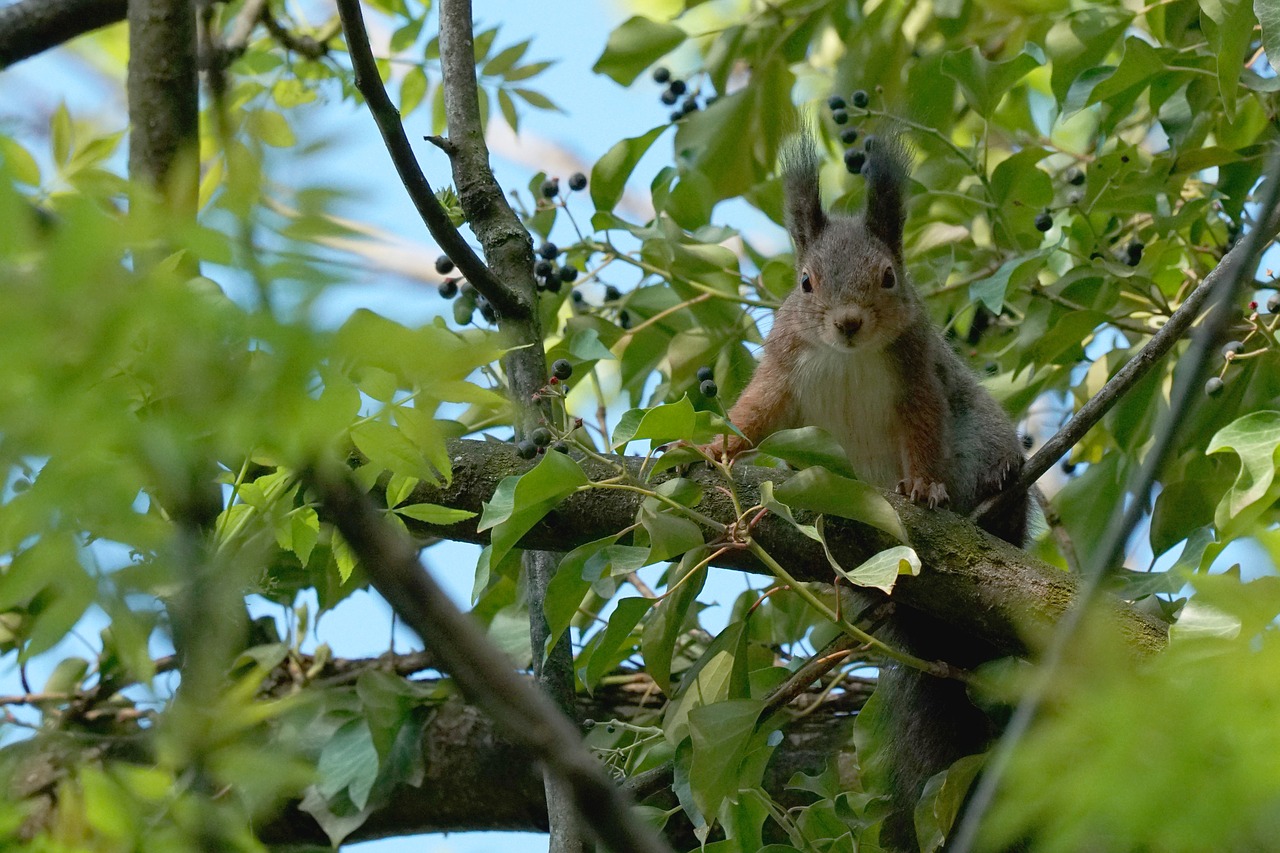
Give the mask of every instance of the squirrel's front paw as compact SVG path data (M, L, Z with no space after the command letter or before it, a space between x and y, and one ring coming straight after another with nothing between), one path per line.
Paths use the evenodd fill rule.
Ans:
M907 477L899 482L897 486L897 493L906 496L914 503L926 503L932 509L945 504L950 500L944 483L932 481L922 477Z
M750 443L736 434L718 436L713 442L699 447L703 452L715 459L731 461L751 447Z

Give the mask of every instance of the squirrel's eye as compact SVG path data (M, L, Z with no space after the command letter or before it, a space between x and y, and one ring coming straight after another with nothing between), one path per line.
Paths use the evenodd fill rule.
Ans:
M886 289L890 289L894 287L896 282L896 277L892 267L886 267L883 273L882 282L882 287Z
M807 293L812 292L812 283L811 278L808 272L802 272L800 282L802 290Z

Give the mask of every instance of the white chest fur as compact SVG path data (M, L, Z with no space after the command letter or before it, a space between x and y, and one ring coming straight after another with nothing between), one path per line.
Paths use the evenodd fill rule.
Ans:
M895 412L896 392L893 368L881 351L840 352L824 347L815 347L800 354L796 377L795 399L799 400L799 426L818 426L833 435L844 447L859 478L885 488L893 488L904 475L904 461Z

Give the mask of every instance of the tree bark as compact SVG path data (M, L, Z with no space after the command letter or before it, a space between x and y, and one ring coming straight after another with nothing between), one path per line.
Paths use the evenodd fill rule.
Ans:
M919 577L900 577L891 601L921 610L954 626L958 632L981 637L1006 654L1025 654L1034 649L1078 594L1079 579L987 534L954 513L920 507L892 493L884 493L899 515L923 567ZM454 474L449 486L419 485L411 501L434 503L476 512L478 517L451 525L432 525L406 520L413 534L487 544L489 534L476 531L479 514L503 477L528 470L534 463L520 460L511 444L458 440L449 445ZM632 524L644 496L618 489L572 494L533 527L521 541L521 547L568 549L613 534ZM767 514L754 528L753 537L798 580L830 582L834 576L821 546L775 515ZM832 551L844 566L852 566L898 542L891 535L857 522L828 517L825 530ZM1153 653L1165 647L1168 626L1115 600L1109 601L1117 625L1139 653ZM714 472L701 468L686 475L703 486L704 496L696 510L726 524L734 519L733 508ZM745 506L756 502L763 481L782 482L787 472L739 464L734 468L736 484ZM713 565L767 575L766 569L747 552L733 549L713 561ZM585 458L581 466L593 480L612 475L610 468ZM637 457L613 457L636 473L641 462Z
M128 3L124 0L23 0L0 8L0 70L22 60L29 58L78 36L125 19Z
M195 4L190 0L129 0L129 55L127 79L130 131L129 172L133 180L155 187L163 193L172 189L184 214L194 217L198 179L198 72ZM183 159L187 167L181 175L173 170Z

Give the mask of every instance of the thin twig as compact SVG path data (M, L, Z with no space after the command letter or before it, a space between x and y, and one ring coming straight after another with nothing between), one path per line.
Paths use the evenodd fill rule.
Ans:
M446 210L436 197L417 161L401 123L399 113L392 103L381 82L365 28L359 0L336 0L355 75L355 85L364 98L377 125L399 176L424 223L437 243L477 291L487 299L499 315L515 317L527 316L532 309L509 288L497 279L453 225Z

